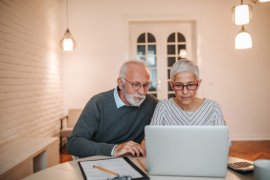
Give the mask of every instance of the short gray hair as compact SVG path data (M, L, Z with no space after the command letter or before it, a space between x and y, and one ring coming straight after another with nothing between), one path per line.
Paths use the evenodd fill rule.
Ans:
M123 79L124 78L126 77L126 74L128 66L132 64L144 67L147 69L148 69L148 68L144 61L140 60L130 60L128 61L127 61L121 66L119 74L119 77Z
M197 65L191 61L190 60L182 59L184 60L180 60L175 63L174 64L171 69L170 74L170 80L173 81L175 77L178 73L190 71L193 72L196 77L197 80L199 80L199 70Z

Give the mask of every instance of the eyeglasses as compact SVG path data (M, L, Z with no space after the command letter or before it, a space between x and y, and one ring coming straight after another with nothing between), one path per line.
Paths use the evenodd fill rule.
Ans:
M142 86L144 90L148 90L150 83L146 83L142 84L138 82L132 82L128 81L125 77L124 79L130 84L131 84L131 85L133 89L133 90L138 91Z
M179 83L173 83L172 85L174 90L177 91L183 90L185 86L187 90L196 90L198 86L198 83L194 83L183 85L185 84Z

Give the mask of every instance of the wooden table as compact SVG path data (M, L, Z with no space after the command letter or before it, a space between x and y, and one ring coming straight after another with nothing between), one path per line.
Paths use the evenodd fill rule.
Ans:
M53 179L78 180L83 179L83 177L79 168L78 161L85 160L89 160L102 159L107 157L101 156L92 156L94 157L90 157L72 161L60 164L47 169L34 174L25 178L25 180L35 180L37 179L42 180ZM186 177L164 176L150 176L151 180L153 179L156 180L166 180L185 179L190 180L188 179L194 180L198 179L199 180L210 180L208 179L215 180L222 180L220 179L227 180L251 180L253 179L253 175L252 173L246 174L240 174L228 169L226 178L214 178L190 177ZM145 172L142 167L135 158L130 157L130 158L133 162L135 164L141 169ZM144 157L139 158L141 161L145 161Z

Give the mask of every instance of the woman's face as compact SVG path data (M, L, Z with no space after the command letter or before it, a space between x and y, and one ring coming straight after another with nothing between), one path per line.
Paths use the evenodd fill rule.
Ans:
M177 102L184 106L186 106L191 105L191 104L195 98L196 94L196 92L199 86L201 81L196 79L196 77L194 73L189 71L185 72L183 72L176 74L176 75L173 82L171 84L172 88L175 92L175 94Z

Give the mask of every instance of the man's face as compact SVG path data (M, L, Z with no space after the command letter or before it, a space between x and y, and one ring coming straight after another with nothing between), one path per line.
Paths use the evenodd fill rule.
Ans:
M128 101L130 105L135 106L140 106L143 102L144 101L146 96L144 95L142 95L136 92L132 94L128 94L126 90L126 86L124 84L122 91L123 95L127 101Z
M140 106L143 102L148 91L149 84L150 82L150 78L149 71L142 66L137 65L133 64L130 64L127 69L127 72L125 78L123 79L118 80L118 84L120 89L121 89L120 93L120 97L123 101L125 104L135 106Z

